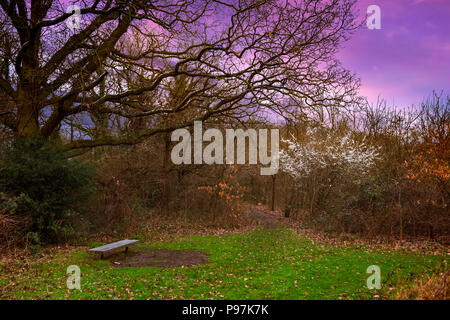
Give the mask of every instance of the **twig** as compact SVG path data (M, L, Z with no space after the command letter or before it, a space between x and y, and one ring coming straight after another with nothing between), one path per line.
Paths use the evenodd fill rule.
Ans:
M41 295L36 298L32 300L40 300L47 296L51 295L53 293L51 292L47 292Z

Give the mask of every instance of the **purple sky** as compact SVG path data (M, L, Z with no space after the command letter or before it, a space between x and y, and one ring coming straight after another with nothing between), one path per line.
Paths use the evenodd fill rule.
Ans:
M368 97L369 102L376 102L378 95L387 100L388 105L395 105L401 107L418 104L431 93L433 89L439 92L443 91L450 93L450 0L358 0L358 6L361 15L365 15L368 5L378 5L381 10L381 30L370 30L364 25L363 29L356 32L350 40L346 42L338 57L345 67L356 73L362 80L361 95Z

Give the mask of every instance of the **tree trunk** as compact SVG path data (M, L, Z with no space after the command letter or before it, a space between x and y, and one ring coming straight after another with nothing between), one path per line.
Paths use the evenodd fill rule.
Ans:
M275 177L277 176L273 175L272 176L272 192L271 207L271 211L274 211L275 197Z
M17 65L19 76L19 81L17 93L17 131L19 137L28 138L37 137L41 135L38 119L41 103L39 100L40 89L39 68L40 67L39 60L40 34L41 30L38 28L27 34L27 40L23 47L25 47L22 60ZM36 17L32 17L32 20L36 20Z
M22 89L19 92L18 101L17 124L17 128L18 136L24 138L28 138L40 136L40 132L38 120L38 113L36 105L33 102L33 95L29 92Z

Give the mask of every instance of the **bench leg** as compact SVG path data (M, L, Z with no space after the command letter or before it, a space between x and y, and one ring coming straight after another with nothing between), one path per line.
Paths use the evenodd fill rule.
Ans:
M101 259L105 258L104 257L104 253L102 251L101 255Z
M129 252L128 251L128 247L125 248L125 253Z

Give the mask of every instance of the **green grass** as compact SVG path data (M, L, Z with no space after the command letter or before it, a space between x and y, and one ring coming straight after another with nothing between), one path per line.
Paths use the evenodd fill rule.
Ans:
M9 286L3 290L3 298L33 299L49 292L43 299L212 299L339 299L370 299L376 294L385 297L391 287L412 281L416 276L431 273L432 269L446 269L445 256L424 255L395 251L390 252L372 251L350 247L327 247L315 245L309 240L299 236L287 228L257 230L250 233L219 236L192 236L173 243L159 243L151 245L141 245L136 249L141 250L148 248L171 249L190 249L199 250L210 254L210 263L200 266L169 268L164 269L155 267L131 268L117 268L112 266L110 262L95 260L84 250L76 250L67 255L57 254L49 261L37 263L23 271L13 274L0 271L0 287ZM369 265L377 265L381 268L382 288L378 291L368 290L366 286L367 277L366 270ZM70 265L78 265L81 269L81 291L66 289L66 268Z

